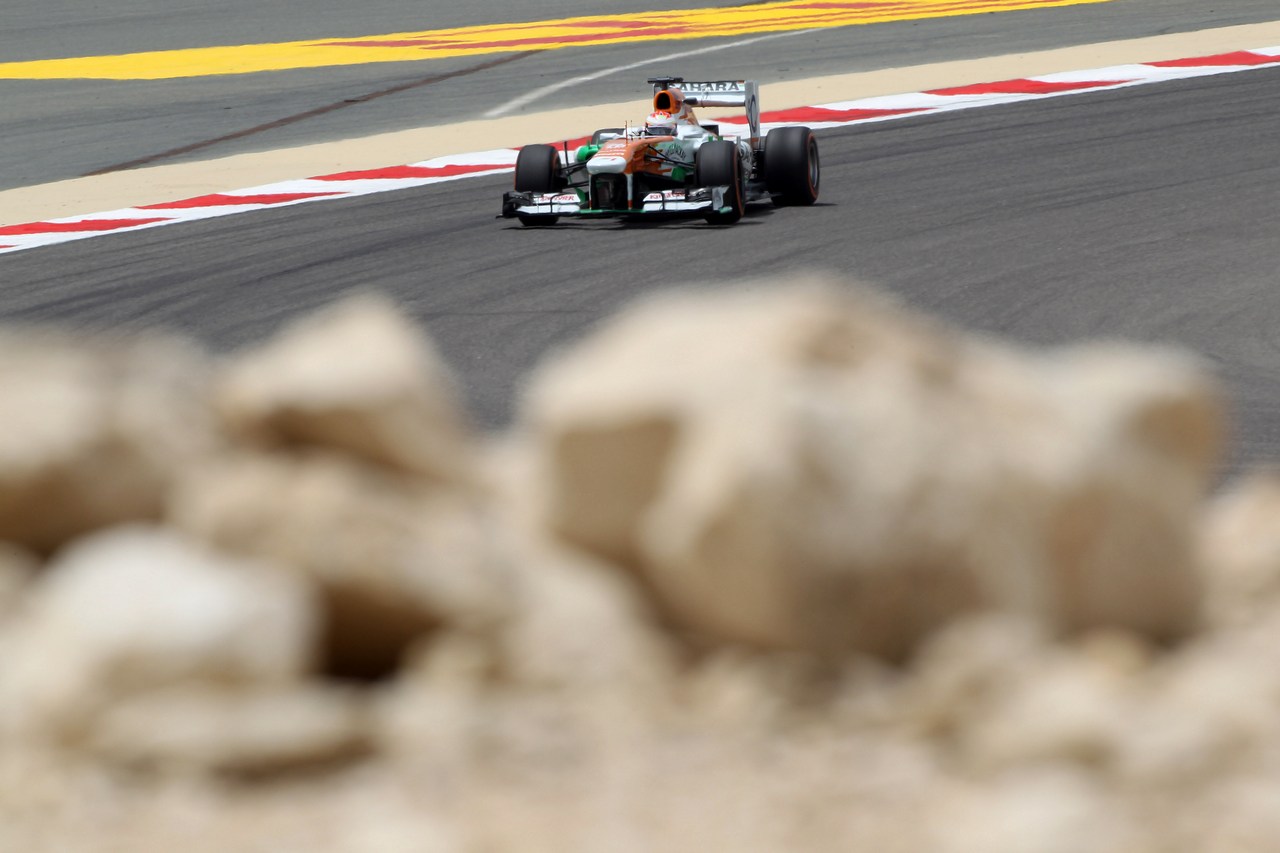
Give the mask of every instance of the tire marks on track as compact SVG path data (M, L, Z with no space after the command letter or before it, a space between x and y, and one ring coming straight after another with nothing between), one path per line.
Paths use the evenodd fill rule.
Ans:
M161 161L197 152L220 144L261 134L374 100L416 89L435 85L516 62L534 55L539 51L525 51L450 72L434 75L383 89L353 98L348 98L238 131L159 152L85 173L82 177L91 177L151 165Z

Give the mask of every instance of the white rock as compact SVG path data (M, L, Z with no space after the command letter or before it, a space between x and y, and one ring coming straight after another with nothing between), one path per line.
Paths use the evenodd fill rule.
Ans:
M0 723L23 730L47 730L57 734L74 734L104 707L119 698L161 686L191 682L276 683L298 679L310 669L317 641L316 603L300 582L266 567L211 554L161 529L134 527L108 531L83 539L58 557L40 578L9 637L9 654L0 663Z
M426 487L402 476L339 456L316 453L294 456L243 453L222 458L215 464L190 470L175 491L168 514L173 524L190 536L229 553L245 555L290 568L322 591L326 625L325 667L333 673L377 678L393 672L404 649L418 638L442 626L480 626L505 617L512 598L500 555L499 537L484 504L467 495Z
M25 595L29 591L39 566L39 559L27 550L6 542L0 542L0 623L9 618L17 611Z
M180 468L212 449L214 424L207 400L208 367L201 353L169 339L74 339L61 335L8 331L0 333L0 410L5 413L5 427L0 433L0 539L48 552L76 536L111 524L157 518L171 478Z
M109 761L142 769L214 772L243 777L264 777L279 773L314 771L368 754L372 742L358 697L351 692L313 686L273 685L247 688L202 684L168 688L125 699L108 709L95 723L88 748Z
M1127 681L1073 654L1057 653L1004 687L982 715L961 734L961 749L969 765L989 772L995 769L1043 763L1077 764L1088 767L1107 767L1113 761L1124 731L1124 721L1133 704Z
M931 814L924 816L936 836L928 849L942 853L1125 853L1136 848L1139 830L1132 819L1110 798L1094 778L1081 772L1048 769L1011 774L991 786L970 789L943 802Z
M538 547L526 541L514 557L522 563L516 577L516 596L510 619L500 628L499 637L504 669L510 678L529 685L600 688L619 690L647 690L671 675L672 657L640 594L629 578L555 547Z
M1230 777L1201 786L1195 806L1177 822L1186 828L1183 849L1226 851L1233 853L1273 853L1280 848L1280 793L1272 775Z
M545 524L565 539L638 572L672 618L715 637L773 647L904 655L929 631L959 614L995 607L1026 613L1057 631L1116 625L1162 637L1182 635L1196 623L1199 591L1191 554L1190 519L1205 487L1217 445L1219 411L1209 383L1194 364L1180 355L1112 346L1036 355L962 338L865 294L852 294L829 282L786 290L670 295L648 300L541 370L532 385L523 420L538 442Z
M1205 571L1210 615L1220 625L1254 617L1260 611L1274 610L1280 594L1280 473L1261 471L1247 476L1216 497L1206 509L1200 527L1200 544Z
M268 344L237 356L219 382L218 405L225 420L237 434L274 446L298 444L328 448L405 471L451 482L465 482L473 476L474 448L447 369L425 335L384 298L366 296L349 299L295 323Z
M1005 616L989 616L958 621L938 631L923 644L902 684L899 715L909 728L931 738L953 739L958 732L985 718L994 702L1029 672L1033 672L1050 652L1048 638L1029 621Z
M1200 639L1162 662L1143 685L1143 701L1124 717L1116 770L1119 777L1147 789L1195 790L1213 778L1251 770L1269 745L1280 745L1280 674L1270 661L1280 637L1280 618L1274 617L1268 622L1245 629L1223 632Z

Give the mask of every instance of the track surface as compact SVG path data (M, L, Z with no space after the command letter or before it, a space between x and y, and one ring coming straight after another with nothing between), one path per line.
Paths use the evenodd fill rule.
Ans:
M823 201L813 209L757 209L735 227L586 225L527 231L492 218L508 178L480 180L109 237L0 258L0 317L92 326L160 326L192 333L219 351L259 339L282 322L363 286L390 293L426 325L460 375L478 421L489 427L507 422L527 366L638 294L676 282L663 258L678 255L688 275L716 280L790 273L802 265L862 278L952 322L1030 342L1063 343L1100 336L1177 343L1207 355L1228 383L1238 420L1235 465L1280 457L1280 294L1280 226L1271 212L1280 183L1274 143L1280 71L1265 71L823 132ZM1 81L0 188L71 177L337 103L339 109L203 149L187 157L209 157L471 117L547 82L726 40L540 52L485 71L472 59L157 82ZM1115 0L1092 6L848 28L770 41L679 62L678 73L781 80L1263 21L1275 18L1274 0ZM74 0L14 0L5 6L0 55L9 60L363 34L510 20L502 4L484 0L429 13L403 0L314 1L302 19L270 4L232 0L213 12L206 2L113 0L109 14ZM715 0L540 0L526 18L711 5ZM658 64L584 85L570 96L582 104L634 98L636 78L673 68ZM365 101L367 94L416 82L402 93Z
M519 56L504 66L486 69L484 57L164 81L0 81L0 125L6 144L0 147L0 189L69 178L141 160L165 164L472 118L546 83L677 52L726 44L732 38L548 51ZM1114 0L1096 5L853 27L782 38L680 61L678 71L690 77L747 76L771 81L1024 51L1270 20L1276 16L1274 0ZM0 57L12 61L212 45L351 36L512 20L510 7L492 0L425 7L402 0L367 0L361 3L314 0L300 16L295 6L234 0L214 6L197 0L112 0L109 14L81 0L6 0L0 36ZM729 5L721 0L541 0L514 13L530 20L560 16ZM659 63L586 84L562 96L578 103L616 102L636 97L635 82L650 73L672 73L672 62ZM304 120L284 124L281 120L336 106ZM247 135L211 144L216 138L251 130ZM393 96L368 97L407 85ZM179 156L164 152L203 145Z
M0 260L0 316L103 326L158 325L193 333L220 350L259 339L281 322L367 284L391 294L424 323L460 374L479 422L493 427L509 419L518 382L538 357L644 291L678 283L666 258L680 257L683 274L717 280L763 275L786 277L800 266L831 270L883 285L909 302L965 326L1042 344L1111 337L1182 344L1206 355L1229 385L1239 426L1233 464L1275 458L1280 450L1280 288L1280 222L1271 214L1280 184L1274 141L1280 71L1261 71L888 123L820 135L825 179L821 204L810 209L759 209L729 229L692 225L631 226L594 223L528 230L493 218L508 178L471 180L413 191L223 219L18 253Z

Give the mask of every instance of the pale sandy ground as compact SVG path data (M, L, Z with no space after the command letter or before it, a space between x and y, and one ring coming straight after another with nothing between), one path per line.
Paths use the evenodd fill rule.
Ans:
M379 134L346 140L35 185L0 192L0 224L12 224L112 210L336 172L402 164L450 154L515 146L556 137L578 135L638 117L642 105L631 101ZM761 99L768 110L1075 70L1206 55L1236 50L1280 45L1280 21L994 57L831 76L762 85Z

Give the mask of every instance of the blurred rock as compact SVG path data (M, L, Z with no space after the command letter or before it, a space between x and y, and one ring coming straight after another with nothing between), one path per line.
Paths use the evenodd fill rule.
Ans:
M521 567L515 578L511 620L502 626L499 636L504 676L523 684L550 687L650 692L669 678L675 661L640 593L628 577L557 546L525 540L517 546Z
M317 623L313 598L302 584L277 571L206 552L162 529L135 527L107 531L81 540L57 557L28 596L27 604L5 639L6 655L0 659L0 731L45 732L60 738L77 738L101 711L123 697L164 686L184 683L263 684L297 681L310 669L314 653Z
M1227 851L1234 853L1274 853L1280 849L1280 788L1276 787L1274 774L1260 774L1228 778L1206 785L1194 809L1178 818L1177 823L1186 827L1184 849Z
M466 482L472 475L474 449L446 367L420 329L383 298L368 296L349 299L291 325L263 347L240 354L221 376L217 398L219 411L234 433L268 447L311 446L337 450L374 463L452 483Z
M226 552L258 558L292 569L321 591L324 618L323 669L333 675L379 679L393 673L406 646L442 625L476 625L500 619L510 608L510 594L498 555L492 521L483 506L470 498L424 486L402 476L341 457L313 452L305 455L276 456L242 453L187 472L174 494L169 515L172 524L193 537Z
M1198 364L1169 351L1100 345L1033 353L963 336L839 283L813 282L786 290L740 282L734 290L652 300L540 370L517 427L488 447L467 433L442 366L411 324L377 299L347 302L236 358L219 383L215 420L204 358L171 345L1 336L0 404L16 412L0 451L0 850L165 851L287 850L414 851L838 853L1160 853L1164 851L1280 851L1274 781L1280 777L1280 562L1269 522L1280 501L1280 478L1260 474L1200 510L1218 450L1219 406ZM168 527L120 527L69 540L117 519L158 518Z
M27 550L7 542L0 542L0 624L17 610L22 599L29 590L39 567L39 559Z
M1053 649L1043 631L1029 621L1006 616L961 619L938 631L924 643L912 662L911 676L902 686L898 716L901 722L924 737L952 741L964 730L985 717L994 701L1027 672L1032 671Z
M1036 358L1014 352L1008 363L1039 368L1027 376L1030 391L1048 396L1062 433L1049 448L1034 438L1014 456L1013 480L1020 470L1033 472L1047 492L1048 517L1027 529L1048 552L1051 582L1045 607L1051 623L1073 630L1108 627L1125 628L1158 640L1180 639L1199 627L1203 594L1194 547L1196 520L1214 472L1223 433L1221 401L1209 376L1187 354L1150 348L1096 345L1070 348ZM1017 562L987 562L1016 571ZM1019 511L1006 505L1007 518L1020 519ZM1021 425L1008 440L1017 444Z
M1059 653L1040 660L1034 669L1019 674L1019 678L1003 685L981 716L975 718L961 735L961 749L967 765L989 773L1004 768L1038 764L1059 764L1106 769L1113 763L1122 734L1122 721L1133 705L1128 689L1132 680L1098 666L1080 655Z
M1269 745L1280 746L1280 673L1272 664L1273 651L1280 642L1280 612L1273 612L1265 622L1200 638L1160 661L1141 686L1141 703L1116 719L1122 724L1119 755L1116 770L1118 777L1144 789L1198 790L1210 779L1236 773L1257 771Z
M1205 570L1209 612L1212 619L1219 624L1237 622L1274 608L1280 593L1280 471L1258 471L1234 483L1207 506L1200 529L1200 551Z
M954 748L955 759L967 772L990 777L1023 766L1061 766L1111 772L1130 730L1128 723L1148 698L1138 688L1148 674L1153 652L1131 635L1095 632L1068 644L1051 644L1027 625L1007 618L988 618L959 623L931 638L916 661L902 696L901 717L909 726Z
M670 677L675 662L664 631L636 579L611 564L567 545L545 532L536 513L536 501L528 490L537 482L528 467L533 460L519 440L495 442L485 453L485 487L493 497L496 525L502 532L500 547L509 566L507 586L511 598L510 615L498 631L498 651L505 676L532 687L647 690Z
M941 802L928 817L936 836L927 849L945 853L1121 853L1144 848L1135 845L1140 837L1138 825L1102 793L1090 777L1076 770L1038 770L1012 774L988 787L970 788Z
M76 338L63 334L8 330L0 334L0 407L6 421L0 435L0 538L47 553L80 534L117 523L157 518L170 480L186 463L208 451L213 443L213 421L208 401L208 368L205 357L190 346L166 338Z
M95 725L87 748L111 762L137 769L210 772L257 780L285 773L315 772L368 755L371 745L359 697L349 691L296 685L270 685L248 689L199 684L165 689L125 699L105 711Z
M1192 514L1203 493L1218 446L1218 406L1207 380L1193 363L1179 355L1113 347L1033 355L961 338L865 293L848 293L827 281L766 292L746 284L732 293L673 294L650 299L547 365L534 380L523 414L542 467L536 489L546 524L566 540L636 571L672 618L714 637L764 646L834 652L862 650L900 659L926 634L959 614L995 607L1026 613L1059 631L1111 624L1166 638L1185 634L1196 623L1200 595L1188 547Z

